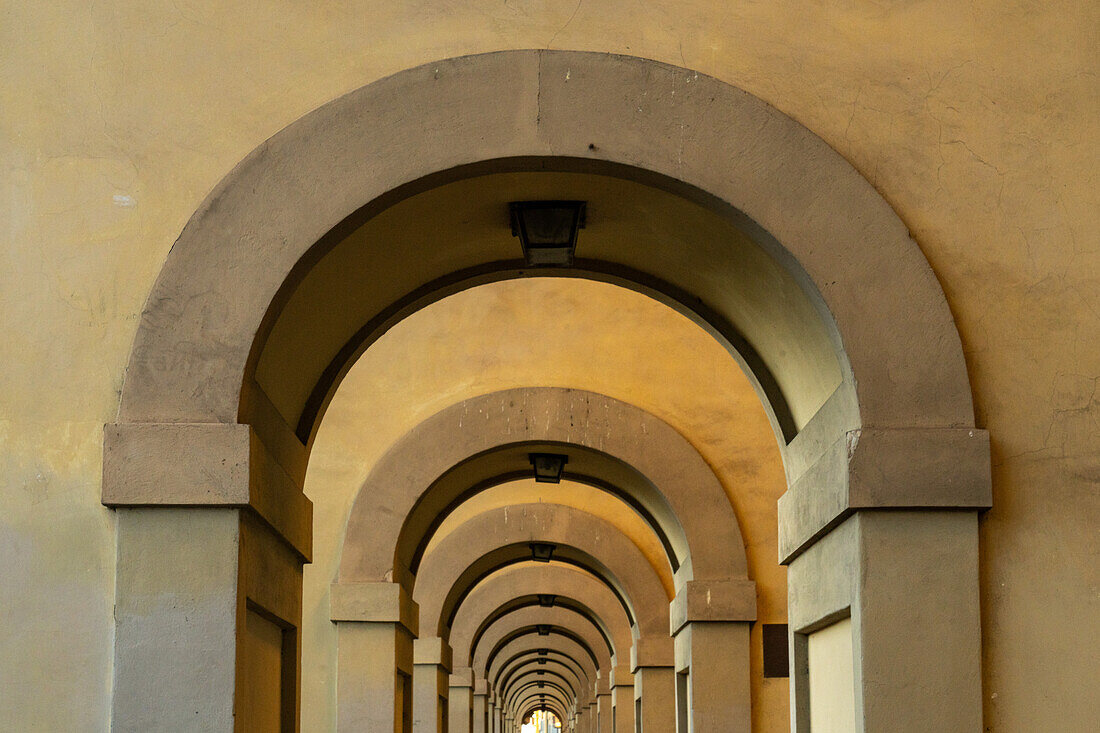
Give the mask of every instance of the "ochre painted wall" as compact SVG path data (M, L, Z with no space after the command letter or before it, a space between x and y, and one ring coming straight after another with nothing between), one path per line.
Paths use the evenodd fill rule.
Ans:
M138 314L172 242L203 197L240 159L275 131L340 94L401 69L439 58L507 48L551 47L633 54L693 68L744 88L805 124L851 161L899 212L937 273L959 326L974 386L978 423L993 435L995 508L981 522L985 724L993 730L1074 730L1100 717L1100 698L1093 694L1098 637L1084 632L1100 617L1097 533L1100 510L1098 378L1100 374L1100 209L1094 171L1100 170L1100 98L1096 52L1100 5L1083 0L1028 3L931 1L922 3L728 2L366 2L287 4L228 2L8 2L0 8L0 323L5 342L0 367L0 677L0 719L18 730L102 730L107 726L114 567L113 517L99 505L101 426L113 418ZM348 465L312 465L309 485L365 470L370 460L345 456ZM666 405L653 406L707 453L700 437ZM441 402L409 407L403 418L431 413Z

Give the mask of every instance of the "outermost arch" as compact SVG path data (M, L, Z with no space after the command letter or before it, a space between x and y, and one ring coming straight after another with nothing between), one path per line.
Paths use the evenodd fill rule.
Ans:
M736 210L781 242L790 266L798 266L835 324L852 398L845 407L845 426L972 426L973 410L959 338L941 290L918 247L885 201L844 159L812 133L754 97L710 77L644 59L606 54L550 51L508 51L441 61L396 74L334 100L284 129L251 154L220 183L188 223L169 256L145 309L128 366L119 419L128 422L234 422L248 419L255 403L252 369L277 313L304 271L321 254L314 245L352 215L401 187L485 160L556 156L603 164L643 168ZM674 129L691 130L691 135L664 134ZM406 140L418 141L413 155ZM210 303L221 311L211 319Z

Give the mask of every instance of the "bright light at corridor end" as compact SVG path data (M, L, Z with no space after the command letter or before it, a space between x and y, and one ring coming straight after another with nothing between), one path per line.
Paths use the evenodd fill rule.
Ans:
M521 729L521 733L558 733L561 729L561 725L556 716L547 710L537 710L528 717L524 719ZM545 701L541 699L540 704Z

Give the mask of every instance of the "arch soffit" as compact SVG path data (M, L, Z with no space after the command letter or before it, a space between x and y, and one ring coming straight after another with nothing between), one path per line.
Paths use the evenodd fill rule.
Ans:
M437 517L446 515L463 492L488 478L519 471L532 475L526 454L545 443L551 451L570 453L567 471L585 471L611 485L628 490L655 517L683 563L679 579L709 580L746 577L747 560L737 518L722 485L698 451L671 426L641 409L609 397L580 390L552 388L522 388L487 394L446 408L411 430L388 451L359 490L350 513L340 564L341 580L379 581L389 573L402 579ZM449 474L459 480L443 481Z
M624 644L630 644L631 634L629 619L615 597L604 584L586 573L570 567L551 564L513 566L502 569L486 577L466 598L456 611L454 624L447 640L452 649L455 660L468 660L472 644L484 631L486 623L498 610L508 607L509 601L516 596L516 588L522 588L527 594L549 594L561 598L584 599L584 605L599 622L605 635L613 639L617 658L622 659Z
M627 605L629 614L641 635L668 635L668 596L652 566L633 542L605 520L573 507L547 504L522 504L495 509L473 517L447 536L425 560L413 597L420 605L420 622L423 629L438 628L440 637L453 620L455 612L477 583L494 570L507 564L531 559L530 542L542 542L555 544L554 558L581 565L605 582Z
M255 388L250 372L276 314L303 273L322 254L315 245L367 202L382 202L386 194L434 174L491 159L566 156L601 164L643 167L739 211L783 243L786 265L795 266L832 317L844 347L839 355L859 403L848 405L841 427L878 426L972 426L970 389L958 337L942 291L922 254L895 213L869 183L823 141L761 100L715 79L645 59L568 51L507 51L441 61L401 72L336 99L284 129L250 154L209 195L176 242L147 303L131 356L119 415L123 422L249 422Z

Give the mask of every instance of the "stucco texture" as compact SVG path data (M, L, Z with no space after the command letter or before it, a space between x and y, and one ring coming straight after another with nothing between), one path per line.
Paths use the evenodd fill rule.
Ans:
M1094 171L1100 170L1100 87L1096 82L1100 5L1082 0L1041 3L892 3L546 2L541 1L269 4L244 2L24 3L0 4L0 325L6 340L0 365L0 621L0 719L15 730L104 730L108 724L114 569L114 518L100 503L101 426L113 419L139 312L173 241L207 192L245 155L273 133L319 105L385 75L438 58L510 48L561 48L631 54L696 69L751 92L807 126L851 161L895 208L935 269L958 325L970 369L978 423L992 435L994 507L981 522L985 723L992 730L1082 730L1100 715L1100 699L1092 693L1100 636L1084 633L1100 616L1098 563L1100 380L1100 208ZM702 383L733 390L719 372L734 366L721 354L680 363L660 340L639 352L638 333L606 320L583 351L555 353L551 370L536 369L529 331L488 334L491 317L536 316L535 296L506 288L491 296L468 293L466 305L399 342L371 380L372 436L355 419L356 383L346 383L321 428L306 487L315 501L319 569L353 490L382 449L418 420L467 395L522 383L581 387L636 402L676 426L728 478L744 467L718 422L747 425L733 394L705 395ZM774 566L773 536L759 535L758 554ZM554 296L579 309L582 291L563 286ZM316 615L316 579L306 584L306 616ZM321 710L318 688L305 687L306 709ZM743 518L745 535L775 518ZM326 724L324 717L306 717L303 729Z

